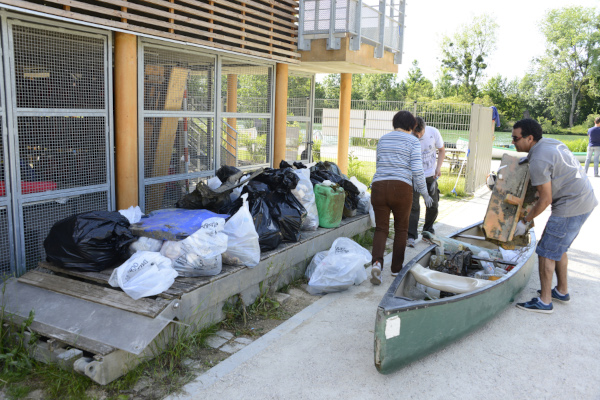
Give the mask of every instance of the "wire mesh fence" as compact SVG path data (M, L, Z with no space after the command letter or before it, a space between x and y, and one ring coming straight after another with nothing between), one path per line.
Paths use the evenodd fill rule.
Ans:
M376 164L376 150L379 139L385 134L393 130L392 119L396 112L403 110L410 111L413 115L422 117L428 126L432 126L438 129L442 136L446 150L446 154L442 167L442 175L437 182L444 193L454 191L458 194L465 194L465 173L469 134L471 127L471 104L453 104L386 101L351 100L349 143L349 175L354 175L366 184L370 183L375 172ZM314 161L338 161L337 147L338 143L339 109L339 99L315 99L313 139L315 143L312 152Z
M286 152L285 159L289 162L300 160L307 162L311 143L310 137L310 133L312 129L312 103L311 99L314 82L314 76L304 76L291 74L288 79L287 123L286 132Z
M8 215L8 211L7 207L0 207L0 277L11 273L11 264L9 232Z
M104 35L42 25L34 27L25 21L9 19L1 33L9 38L8 47L1 50L13 61L3 64L8 67L15 90L10 129L15 138L15 148L9 148L9 164L13 173L3 181L12 188L15 200L0 214L0 230L5 228L7 208L14 215L13 230L17 264L11 271L17 273L36 267L38 262L45 259L43 241L54 223L72 214L96 210L112 209L110 173L111 165L109 128L111 115L109 96L110 80L107 66L112 65L108 35ZM0 249L0 261L5 259L5 251ZM0 247L8 243L2 241Z

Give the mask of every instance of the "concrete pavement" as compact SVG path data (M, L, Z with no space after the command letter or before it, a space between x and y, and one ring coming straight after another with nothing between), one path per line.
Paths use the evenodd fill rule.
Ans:
M389 375L379 375L373 364L373 334L376 308L391 282L389 266L384 267L384 285L374 287L367 281L345 292L327 295L275 329L213 368L185 387L186 393L168 399L380 399L385 398L414 399L520 399L547 398L600 399L600 313L598 307L600 292L599 244L597 231L600 224L600 212L597 208L589 218L569 252L569 283L572 300L569 305L555 304L555 312L549 315L526 312L511 306L479 330L442 350ZM458 202L443 201L435 232L445 235L483 219L487 206L490 192L484 187L471 200ZM518 298L519 302L529 300L540 286L536 266L529 283ZM541 235L549 214L549 209L535 220L537 236ZM407 250L406 262L424 248L425 244L418 240L416 248ZM591 178L596 194L600 198L600 178Z

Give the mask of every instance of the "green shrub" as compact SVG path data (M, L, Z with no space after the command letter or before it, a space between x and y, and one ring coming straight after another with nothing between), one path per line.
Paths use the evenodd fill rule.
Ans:
M582 124L586 129L586 134L588 129L595 126L595 121L594 123L595 118L600 117L600 114L590 114L586 119L586 120L584 124Z
M320 161L321 161L321 156L320 152L321 148L321 141L319 140L314 140L312 146L312 151L313 161L317 162Z
M579 139L564 141L563 142L567 146L571 152L587 152L588 140L589 139L584 138Z

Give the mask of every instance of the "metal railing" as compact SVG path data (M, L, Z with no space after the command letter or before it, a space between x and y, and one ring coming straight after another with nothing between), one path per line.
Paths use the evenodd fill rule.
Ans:
M406 110L424 119L427 125L437 128L441 133L446 150L446 155L439 181L441 185L449 185L460 193L471 192L485 182L485 163L491 159L491 118L486 120L488 108L478 105L425 102L351 100L349 143L349 175L355 175L363 181L370 181L375 171L377 143L381 136L393 130L392 119L395 113L401 110ZM313 138L315 143L313 147L313 161L338 161L338 149L339 103L337 99L315 99Z
M382 58L385 51L394 53L394 63L400 64L402 58L405 0L300 0L299 4L298 45L299 50L310 50L310 43L312 39L327 39L327 49L332 50L340 49L342 37L350 36L350 50L359 50L361 43L367 43L375 46L374 58Z

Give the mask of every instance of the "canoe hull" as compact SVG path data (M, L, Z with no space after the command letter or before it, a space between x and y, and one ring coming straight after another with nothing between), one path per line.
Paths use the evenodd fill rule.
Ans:
M535 262L534 252L535 248L535 239L532 232L531 243L527 252L523 257L524 261L507 274L507 278L502 279L487 287L473 292L433 301L415 301L394 295L401 281L405 279L411 267L431 252L433 245L421 253L405 266L384 297L377 310L375 329L375 364L380 373L388 374L416 360L443 348L449 344L482 326L513 302L528 282Z

